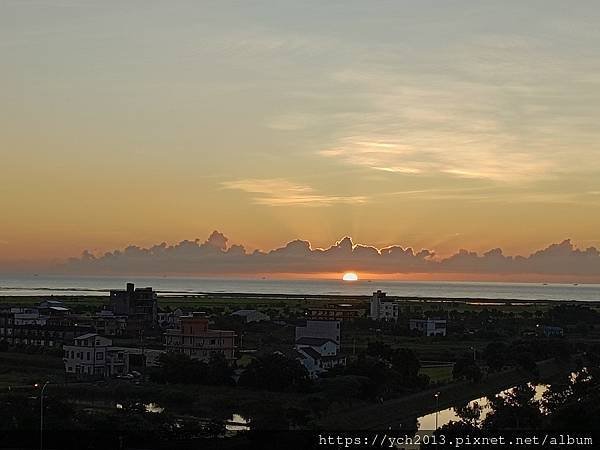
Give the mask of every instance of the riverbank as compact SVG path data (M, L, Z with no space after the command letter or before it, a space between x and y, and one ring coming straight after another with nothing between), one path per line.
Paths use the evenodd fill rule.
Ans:
M393 428L411 429L415 426L415 418L433 413L437 410L453 407L458 404L465 403L477 398L495 394L516 385L529 382L532 378L532 374L522 369L513 369L491 374L478 383L464 381L456 382L403 397L364 407L353 409L345 413L337 411L336 414L320 420L319 427L325 429L348 430L371 430ZM571 368L552 359L536 363L542 380L547 380L569 372ZM439 393L439 397L436 403L435 393Z

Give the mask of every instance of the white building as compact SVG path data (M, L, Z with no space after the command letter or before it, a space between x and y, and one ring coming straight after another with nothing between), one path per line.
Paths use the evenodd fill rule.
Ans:
M370 318L374 320L398 320L400 308L398 303L386 300L386 293L379 290L374 292L370 303Z
M91 377L107 377L125 374L129 373L129 354L121 349L112 348L112 340L94 333L88 333L75 338L73 345L63 345L65 370L68 375L73 375L78 378Z
M304 337L297 340L295 347L297 354L297 358L306 369L311 378L316 378L321 374L334 367L346 364L346 357L337 354L338 346L334 341L324 338L314 338Z
M246 324L247 323L264 321L268 321L271 319L268 315L256 310L247 309L243 309L234 312L230 315L243 318Z
M447 321L444 319L440 319L427 318L423 319L409 319L409 326L410 330L416 330L420 332L425 336L446 336L447 332Z
M307 320L305 326L295 328L295 340L297 341L302 338L319 338L328 339L334 342L339 350L341 343L341 321Z
M158 321L159 326L163 329L176 329L181 327L181 318L186 315L179 307L173 311L158 311L157 315Z
M14 307L9 310L14 316L14 325L45 325L48 317L40 314L39 310L38 308L22 307Z
M337 344L333 341L329 339L323 338L316 338L302 337L304 338L297 339L295 345L296 350L300 350L306 348L311 348L317 352L322 356L336 356L338 348Z
M151 349L146 348L134 347L111 347L115 351L122 351L130 355L138 355L143 357L145 367L159 367L159 357L167 351L163 350Z

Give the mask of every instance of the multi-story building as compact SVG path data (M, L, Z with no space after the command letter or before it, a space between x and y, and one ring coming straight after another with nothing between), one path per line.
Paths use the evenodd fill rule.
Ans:
M165 347L167 351L183 353L194 359L204 360L208 360L213 353L220 353L230 360L235 359L236 339L235 331L210 329L208 320L203 313L194 312L192 315L181 317L181 326L177 329L170 329L165 332Z
M364 309L351 304L330 304L320 307L310 307L307 311L307 315L309 319L314 320L344 321L351 320L364 316L365 311Z
M158 328L158 322L157 294L151 287L143 288L135 288L134 283L127 283L126 290L110 290L110 310L117 316L127 316L127 334L132 335L138 335L143 332L148 332Z
M374 320L398 320L400 309L399 304L393 301L388 301L386 297L386 293L378 289L373 295L370 304L370 318Z
M425 336L446 336L447 332L447 319L424 318L422 319L409 319L409 326L410 330L415 330L419 332Z
M180 328L181 324L181 317L186 315L179 307L173 311L158 310L158 324L161 329L173 329Z
M338 349L341 344L341 325L340 321L307 320L305 326L297 326L295 329L295 336L296 342L302 338L317 338L328 339L335 343Z
M53 311L50 315L40 314L45 309L16 307L0 309L0 341L6 342L10 345L29 345L51 347L59 347L63 344L72 342L74 337L89 332L92 328L79 322L78 317L74 316L63 310Z
M103 310L93 315L89 320L91 324L98 334L106 336L124 336L127 332L128 318L124 315L115 315L111 310Z
M341 325L340 321L326 320L307 320L305 326L296 327L295 332L295 348L300 362L307 370L311 378L315 378L324 372L333 367L341 365L345 365L346 361L345 357L338 354L341 343Z
M311 378L316 378L328 370L337 366L342 366L346 364L346 357L342 355L338 354L338 345L330 339L324 338L317 338L303 337L296 340L295 347L297 354L297 359L305 368Z
M41 302L40 303L37 309L41 315L53 316L66 315L70 314L70 308L65 307L62 301L54 300L46 300Z
M79 378L103 378L127 374L129 371L129 354L122 349L113 348L111 339L99 335L95 333L88 333L75 338L73 345L63 345L64 355L63 359L67 375Z

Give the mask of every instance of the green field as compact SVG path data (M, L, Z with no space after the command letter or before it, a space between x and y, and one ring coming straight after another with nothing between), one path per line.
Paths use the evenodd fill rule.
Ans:
M431 383L446 383L452 381L452 366L445 366L443 367L422 367L418 373L423 374L429 376Z
M0 388L5 388L32 385L41 381L48 381L61 382L64 378L64 369L62 359L56 356L36 354L31 355L29 354L10 352L0 352Z

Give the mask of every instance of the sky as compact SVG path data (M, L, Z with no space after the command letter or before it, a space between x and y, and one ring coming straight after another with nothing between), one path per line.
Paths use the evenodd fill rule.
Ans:
M438 262L466 250L480 254L500 248L505 255L528 255L566 241L570 251L600 246L600 33L600 5L595 1L458 1L252 1L174 1L0 0L0 271L34 270L63 264L74 256L101 255L131 246L147 249L165 242L169 247L185 241L203 243L215 229L248 252L268 252L300 239L314 249L329 248L349 236L353 243L380 249L395 246L430 252ZM570 272L566 258L553 271ZM238 270L255 271L252 260ZM373 272L390 270L374 264ZM428 266L418 270L440 272Z

